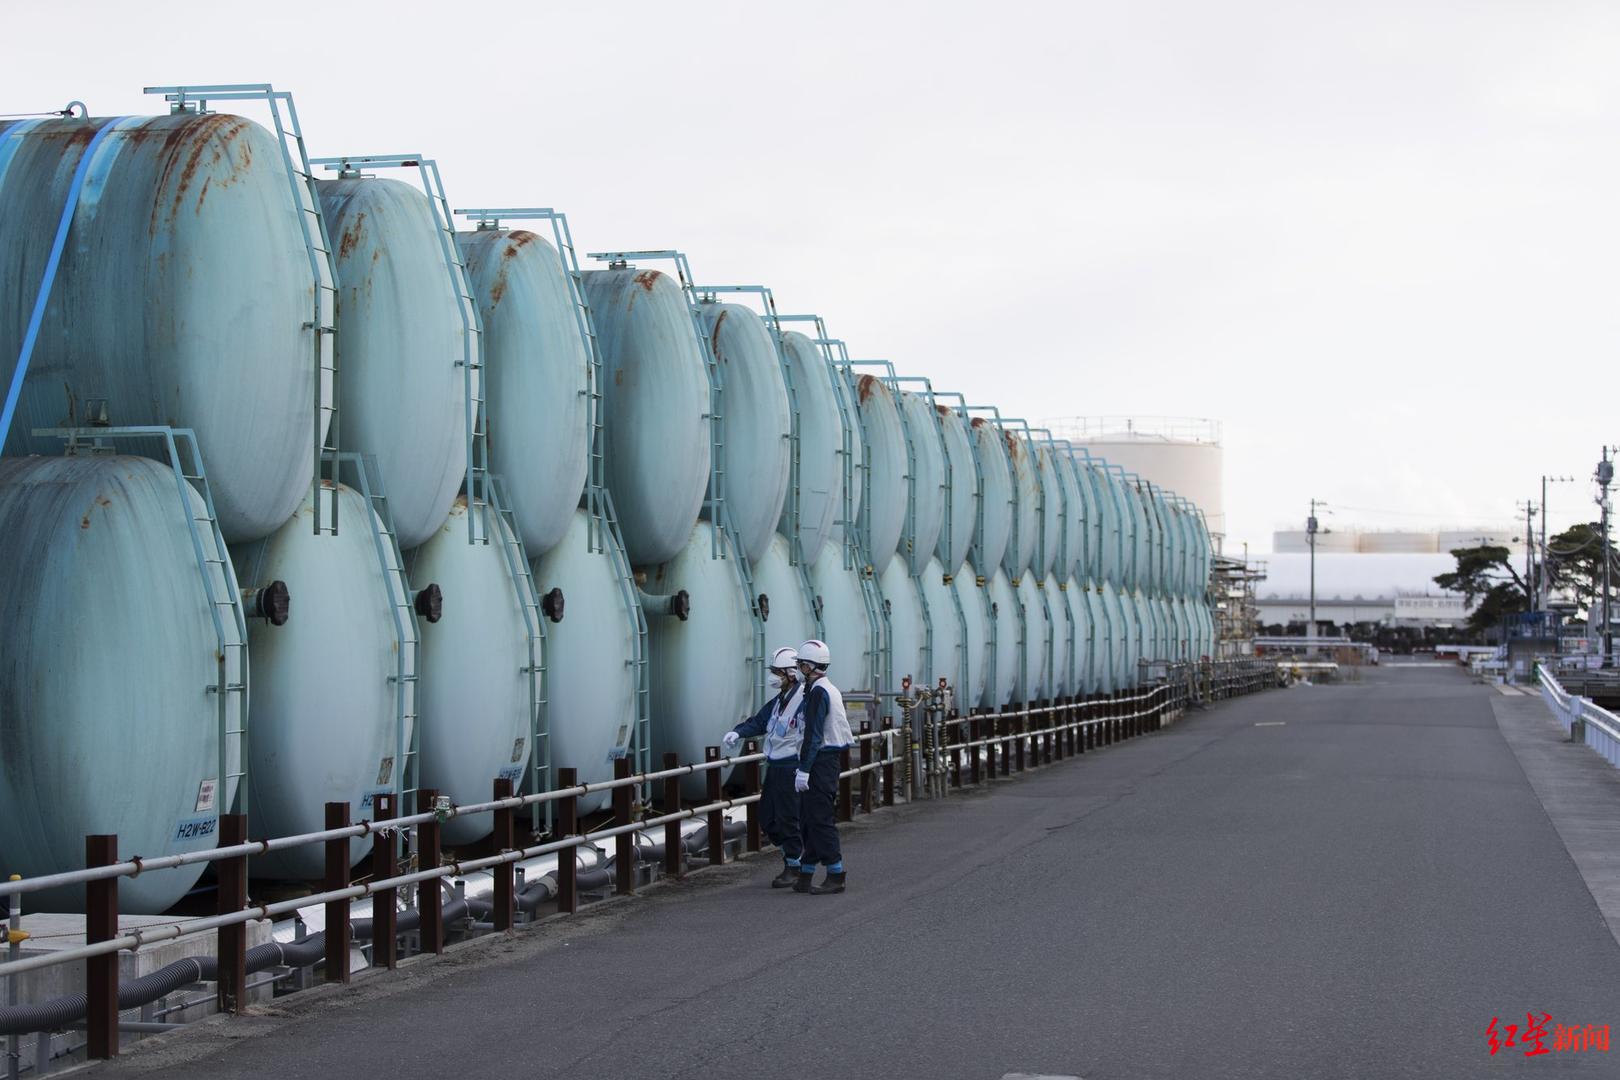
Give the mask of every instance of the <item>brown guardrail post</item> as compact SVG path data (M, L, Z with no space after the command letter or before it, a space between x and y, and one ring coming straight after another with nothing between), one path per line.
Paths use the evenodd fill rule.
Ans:
M332 983L347 983L350 979L350 901L346 898L327 902L325 906L325 981ZM350 881L350 838L325 840L325 866L324 891L332 892L348 888ZM350 804L346 801L325 803L325 828L329 830L347 827L350 823Z
M1014 733L1012 748L1014 753L1014 770L1019 773L1025 771L1026 766L1025 737L1028 720L1028 716L1021 716L1014 719L1013 723ZM1027 710L1029 702L1025 701L1023 707Z
M981 781L981 764L980 759L981 749L975 745L981 737L981 718L976 712L971 714L968 719L968 738L969 746L968 757L970 782L976 787Z
M636 861L634 846L634 833L622 832L614 837L615 849L615 895L629 895L634 892ZM626 784L612 789L611 799L614 827L630 826L632 811L632 790L630 785ZM631 776L631 762L628 756L614 758L614 780L625 780Z
M571 913L577 911L577 847L560 849L558 853L557 890L557 905L559 913ZM559 840L578 835L578 812L577 795L568 795L557 800L557 831ZM557 773L558 789L569 789L578 785L578 774L576 768L560 768Z
M881 729L885 734L884 745L884 763L882 767L883 805L890 807L895 806L895 774L892 749L893 739L893 730L892 721L886 717L882 720Z
M757 853L762 849L763 843L761 824L760 802L756 800L747 804L745 809L746 831L746 850L752 853ZM762 794L761 770L760 761L749 761L744 766L744 782L745 794L751 796ZM744 753L750 756L757 752L757 745L750 740L743 745Z
M420 938L422 951L441 955L444 950L444 931L442 914L443 898L441 879L421 882L418 888L418 905L420 913ZM417 841L420 869L436 869L441 863L442 855L441 826L436 817L418 825ZM418 806L434 812L439 793L436 789L421 789L418 794Z
M384 966L391 970L397 967L397 922L396 891L390 888L373 891L373 914L372 959L374 966ZM377 829L373 835L372 872L374 881L386 880L394 875L396 868L395 846L392 832ZM397 796L391 793L379 793L374 798L373 822L384 821L396 816Z
M1066 712L1062 698L1053 698L1053 705L1056 711L1050 715L1049 724L1049 759L1061 762L1064 757L1064 747Z
M246 923L239 923L218 928L217 937L217 969L216 1000L219 1012L238 1014L246 1004ZM222 915L238 913L247 906L247 855L240 855L216 862L218 878L216 913ZM247 816L240 814L221 814L219 820L219 847L228 847L247 843Z
M953 787L960 788L963 782L962 771L962 752L961 745L965 728L965 719L958 714L949 730L947 741L950 748L949 784Z
M870 814L873 810L873 795L874 787L869 767L873 760L873 740L869 737L872 732L871 720L862 720L859 727L859 733L862 737L860 743L860 761L862 768L860 775L860 791L861 813Z
M665 822L664 831L664 873L668 876L679 878L683 876L683 868L681 834L681 820ZM680 776L669 776L663 780L663 810L665 814L679 813L681 809ZM665 752L662 757L664 771L679 767L678 755L674 752Z
M837 820L846 822L853 818L852 778L846 775L851 767L851 754L849 748L845 747L839 751L839 765L840 771L837 807Z
M493 927L497 932L512 930L515 919L515 863L507 861L492 867L493 888ZM515 848L514 824L514 811L510 808L498 808L493 813L492 845L496 854L506 854ZM509 799L513 793L513 781L509 778L496 778L493 782L492 790L493 800Z
M117 952L89 958L86 962L88 1056L93 1059L111 1059L119 1052L118 1018L119 969ZM117 908L118 878L109 878L86 883L86 944L96 944L117 938ZM97 834L85 837L86 869L117 863L117 835Z
M718 866L724 864L724 811L717 808L709 810L707 818L709 860L711 865ZM712 768L706 771L707 787L707 801L712 805L722 801L721 769ZM705 747L705 762L717 762L721 756L719 748L714 746Z

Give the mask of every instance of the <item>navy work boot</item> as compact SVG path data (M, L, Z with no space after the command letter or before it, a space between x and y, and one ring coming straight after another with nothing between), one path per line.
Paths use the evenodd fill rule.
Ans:
M799 865L795 863L784 862L782 872L769 883L773 889L790 887L794 885L799 875Z
M812 884L816 868L815 864L802 864L793 884L794 892L807 894L812 892Z
M828 894L844 892L846 887L846 875L843 871L835 872L829 870L822 884L812 887L809 891L813 894Z

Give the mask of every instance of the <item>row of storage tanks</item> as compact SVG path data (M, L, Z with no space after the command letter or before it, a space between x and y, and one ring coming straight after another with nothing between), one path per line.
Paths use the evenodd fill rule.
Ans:
M330 800L366 818L376 793L435 787L459 803L487 799L493 777L544 786L553 764L602 780L618 756L695 758L764 695L763 651L818 635L831 644L835 682L887 702L901 680L950 682L960 709L1127 690L1145 659L1194 659L1214 651L1207 603L1210 540L1197 509L1039 432L849 357L814 324L775 318L629 257L576 273L571 244L491 223L452 234L447 205L405 181L348 169L318 180L276 134L242 116L180 108L167 116L0 123L0 341L23 341L70 192L77 196L0 466L0 724L6 748L0 773L0 872L34 875L81 865L85 833L118 832L122 854L150 856L212 846L219 812L246 811L255 837L315 831ZM101 415L113 423L192 429L207 483L181 482L155 442L113 428L97 454L38 429L81 426ZM127 911L164 911L197 883L197 869L141 875L121 888ZM312 846L255 859L256 875L317 878L322 849ZM311 482L335 422L344 447L370 459ZM474 843L490 829L486 814L448 823L447 843ZM73 907L76 893L43 894L44 907Z

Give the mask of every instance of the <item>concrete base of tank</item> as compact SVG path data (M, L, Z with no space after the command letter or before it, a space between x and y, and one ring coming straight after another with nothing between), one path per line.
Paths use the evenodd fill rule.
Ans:
M37 913L22 916L22 929L30 935L20 948L19 958L61 952L85 945L85 917L81 914ZM147 946L134 953L119 953L119 978L121 983L144 976L180 959L215 955L218 934L212 932ZM143 1009L131 1009L120 1014L121 1021L172 1024L188 1023L217 1013L213 983L189 985ZM83 960L29 971L17 976L17 1002L24 1004L41 1002L86 991L86 969ZM67 1032L20 1035L19 1055L27 1064L55 1070L84 1060L85 1033L81 1023ZM191 919L156 916L119 915L119 931L186 923ZM255 1004L271 1000L272 988L264 972L248 976L248 1001ZM247 923L247 948L270 941L272 928L266 920ZM142 1037L143 1033L125 1031L119 1040L124 1046Z

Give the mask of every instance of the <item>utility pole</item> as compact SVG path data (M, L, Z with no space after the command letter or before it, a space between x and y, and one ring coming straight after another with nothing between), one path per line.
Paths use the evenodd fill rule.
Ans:
M1535 502L1532 498L1523 504L1526 520L1525 541L1526 553L1524 587L1526 592L1527 610L1532 611L1536 610L1536 592L1533 584L1534 578L1533 556L1534 548L1534 530L1533 519L1537 511Z
M1314 641L1317 635L1315 575L1315 557L1316 537L1318 530L1318 520L1316 514L1318 500L1312 498L1310 504L1310 513L1307 519L1306 528L1310 556L1309 561L1310 570L1309 585L1309 622L1307 634L1307 655L1315 655Z
M1609 530L1610 503L1608 490L1614 475L1614 468L1610 456L1610 447L1605 445L1595 475L1600 488L1601 529L1600 554L1603 566L1602 585L1602 638L1604 645L1602 668L1612 668L1613 652L1610 601L1610 565Z

